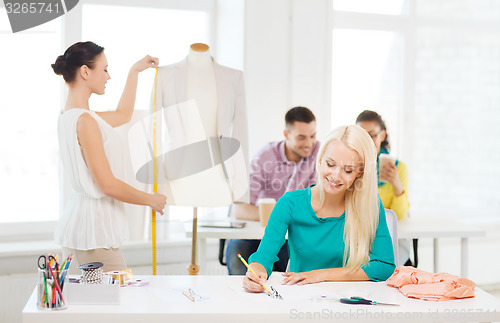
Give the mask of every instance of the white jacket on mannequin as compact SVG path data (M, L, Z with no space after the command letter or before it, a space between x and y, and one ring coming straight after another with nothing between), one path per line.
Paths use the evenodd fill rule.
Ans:
M217 130L218 138L233 138L238 140L240 145L237 152L223 163L229 184L232 190L232 195L229 202L249 202L248 156L248 127L244 89L243 72L220 65L212 58L217 92ZM207 138L193 127L200 123L199 116L192 118L193 114L186 111L192 106L187 95L188 60L186 59L178 63L159 67L156 92L156 109L167 128L168 138L159 138L158 156L163 153ZM169 205L198 206L221 206L221 199L217 200L217 196L225 195L221 192L212 192L210 184L205 181L197 181L198 185L183 186L181 182L183 178L172 180L167 179L162 191L167 194ZM158 133L162 133L161 122L157 122ZM153 99L152 97L150 111L153 112ZM179 192L179 187L183 187L183 192ZM174 181L182 185L173 185ZM172 191L173 186L178 187ZM188 130L186 124L190 124ZM203 176L199 172L197 176Z

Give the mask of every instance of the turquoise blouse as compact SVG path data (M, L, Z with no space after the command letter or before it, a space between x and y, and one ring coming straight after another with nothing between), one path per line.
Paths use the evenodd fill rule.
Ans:
M257 251L249 257L249 262L258 262L265 267L269 276L271 275L274 262L278 260L277 254L285 241L285 235L288 230L288 240L290 259L290 272L304 272L319 269L343 267L343 256L345 247L343 239L344 234L345 212L339 217L318 218L311 205L311 187L286 193L279 199L272 212L263 238ZM384 208L379 198L379 222L369 255L369 262L361 266L369 278L374 281L386 280L395 270L392 242L387 226Z

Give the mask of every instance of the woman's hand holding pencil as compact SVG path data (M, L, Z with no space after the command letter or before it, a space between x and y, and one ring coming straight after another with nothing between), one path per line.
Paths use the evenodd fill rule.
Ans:
M260 293L269 288L265 284L267 280L268 276L267 272L264 266L259 263L254 262L249 265L242 259L240 255L238 255L247 267L249 269L247 272L245 277L243 281L243 287L247 292ZM271 294L271 291L267 290L267 292Z

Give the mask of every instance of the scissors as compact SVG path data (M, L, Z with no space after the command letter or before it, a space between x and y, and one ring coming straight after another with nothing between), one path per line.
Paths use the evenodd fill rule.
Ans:
M396 304L386 303L377 302L360 297L354 296L353 297L347 298L342 298L341 297L340 302L345 304L360 305L383 305L400 306L400 304Z
M47 266L48 263L49 265L49 267L52 260L55 264L56 263L56 259L54 256L50 255L47 257L45 255L41 255L38 259L38 267L42 270L48 269Z
M38 267L43 270L48 269L47 267L47 263L50 267L52 262L55 264L57 263L56 259L54 256L50 255L47 257L45 255L41 255L38 259ZM43 260L42 264L41 265L40 261Z
M45 255L41 255L40 257L39 255L38 262L38 266L41 270L45 270L47 266L47 262L46 257ZM42 262L39 261L43 260L42 261Z

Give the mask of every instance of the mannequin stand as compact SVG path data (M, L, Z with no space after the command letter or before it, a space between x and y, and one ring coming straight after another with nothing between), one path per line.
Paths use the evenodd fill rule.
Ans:
M192 239L192 248L191 263L187 268L189 275L197 275L199 271L199 267L196 263L197 255L197 207L193 207L193 218Z

